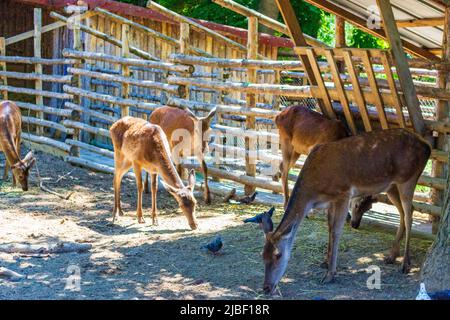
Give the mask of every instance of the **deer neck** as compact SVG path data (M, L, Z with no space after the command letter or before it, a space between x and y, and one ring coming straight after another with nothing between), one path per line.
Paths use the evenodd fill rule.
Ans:
M159 173L165 182L172 187L179 189L184 187L184 185L173 163L170 159L171 158L164 158L162 161L160 171Z
M20 161L20 158L17 151L14 141L13 137L12 137L10 132L11 128L8 128L8 124L3 121L0 121L0 145L1 149L4 153L7 160L10 165L13 165Z

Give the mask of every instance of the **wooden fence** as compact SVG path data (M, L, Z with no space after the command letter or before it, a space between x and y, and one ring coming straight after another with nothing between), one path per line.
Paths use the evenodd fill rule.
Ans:
M67 162L110 173L112 168L83 156L89 152L109 159L113 158L108 129L113 122L127 114L147 119L153 110L165 104L181 108L188 108L200 115L217 107L218 115L214 122L210 154L207 158L211 165L210 174L217 179L229 180L245 185L247 192L260 188L277 192L282 192L278 177L278 164L281 160L277 133L272 119L287 105L311 101L328 93L330 115L345 118L352 131L401 126L412 128L396 76L396 68L391 68L389 52L380 50L326 49L320 47L297 49L315 53L316 72L322 81L318 86L311 86L305 79L304 64L298 60L276 61L277 55L258 46L255 27L257 21L249 20L248 44L245 53L237 41L204 30L191 21L166 10L157 8L180 23L178 30L155 30L151 26L128 19L98 8L92 12L86 12L72 31L74 43L63 51L60 59L42 59L39 54L39 30L44 29L39 23L37 8L34 36L36 44L34 57L7 56L7 39L0 38L0 91L4 97L16 101L24 114L24 140L35 148L63 157ZM450 101L450 91L423 80L437 79L438 71L447 67L412 59L411 70L415 77L417 92L424 100ZM435 216L440 214L439 204L431 201L430 196L417 193L414 205L416 210ZM439 192L446 188L443 176L433 176L428 171L420 179L418 184ZM444 135L450 132L449 122L437 121L432 114L426 117L427 127L438 135ZM432 153L433 162L441 164L447 162L447 152L440 144ZM35 73L10 72L8 66L14 63L34 65ZM42 65L64 65L65 74L43 74ZM8 79L20 79L33 82L34 88L8 86ZM55 12L50 15L63 27L68 21L67 17ZM60 90L42 90L42 82L60 84ZM196 32L203 35L204 43L194 41L191 37ZM52 99L60 100L62 108L50 107ZM228 46L224 53L215 47L215 42ZM199 168L198 164L186 161L184 165L188 168ZM296 169L301 169L304 157L297 162ZM342 61L348 68L338 68ZM289 179L293 181L297 178L293 173ZM144 38L153 40L137 41Z

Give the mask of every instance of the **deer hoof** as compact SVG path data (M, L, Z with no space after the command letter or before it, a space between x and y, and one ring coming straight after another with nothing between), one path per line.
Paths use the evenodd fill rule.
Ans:
M155 226L159 226L159 223L157 219L153 219L152 221L152 225Z
M403 262L401 266L401 272L404 274L408 274L410 271L410 264L408 263Z
M142 217L138 217L138 223L140 224L144 224L145 222L144 218Z
M328 269L328 263L329 262L325 261L320 264L320 268L324 269Z
M321 282L322 284L326 284L334 282L334 278L335 278L333 273L327 272L327 273L324 277Z
M205 198L205 203L208 205L212 204L211 203L211 199L209 196Z

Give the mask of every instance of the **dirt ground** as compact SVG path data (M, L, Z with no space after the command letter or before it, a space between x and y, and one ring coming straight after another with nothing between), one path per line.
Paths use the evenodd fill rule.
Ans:
M56 158L38 152L39 169L48 186L62 193L75 192L68 202L38 189L34 172L31 181L32 189L26 193L0 180L0 243L29 243L34 244L61 241L91 243L93 247L89 252L44 255L0 254L0 267L7 267L28 277L15 282L0 278L0 299L262 299L263 266L261 256L264 237L256 225L242 224L242 219L267 209L266 206L225 204L217 195L212 206L206 206L200 199L198 210L199 230L191 231L172 197L161 188L158 193L159 215L159 226L152 226L149 219L150 195L145 195L144 203L147 224L137 224L135 210L136 194L134 180L124 179L122 187L122 199L126 215L119 218L115 225L110 224L113 200L111 175L100 174L74 167ZM412 272L405 276L398 271L401 258L396 265L384 265L382 260L390 247L394 236L393 232L370 228L363 224L360 230L353 230L347 225L341 240L337 280L333 283L325 285L319 283L325 271L319 267L325 254L328 238L326 221L321 216L305 220L299 230L287 272L280 285L280 294L275 299L412 299L417 295L420 267L431 240L412 238ZM224 242L223 253L214 257L199 248L220 234ZM381 289L368 289L366 283L369 276L366 269L373 264L381 268ZM73 265L80 270L81 291L64 290ZM282 211L277 207L276 224L280 220ZM0 164L4 165L4 157L0 154Z

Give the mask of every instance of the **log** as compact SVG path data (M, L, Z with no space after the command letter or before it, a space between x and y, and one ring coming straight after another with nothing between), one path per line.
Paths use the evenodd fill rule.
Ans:
M40 58L30 57L8 56L0 56L0 62L2 62L14 64L32 64L53 65L71 65L77 63L77 60L71 59L50 59Z
M310 86L297 86L283 85L261 84L247 83L229 82L211 81L200 79L194 79L171 76L167 79L167 83L189 86L193 85L225 92L235 91L252 94L270 94L300 97L313 97Z
M68 68L68 72L74 74L113 82L114 83L119 83L146 88L160 90L164 91L170 94L181 96L184 92L184 88L179 86L158 82L147 80L143 80L127 77L109 74L97 72L74 68Z
M171 63L159 61L154 61L137 59L133 58L126 58L95 52L82 52L69 49L63 49L63 56L72 58L88 60L108 62L110 63L124 65L141 67L154 69L161 70L165 70L182 73L183 74L187 73L189 74L194 71L194 67L187 65L178 65Z
M22 119L23 123L26 123L41 126L52 128L56 130L58 130L67 134L72 135L75 133L72 129L68 128L61 124L47 120L40 119L32 117L24 116L22 116Z
M114 158L114 152L111 151L106 149L101 148L85 143L81 142L77 140L67 139L65 143L72 146L76 146L82 149L84 149L101 155L106 157L113 158Z
M61 122L63 123L62 124L67 127L86 131L90 133L100 135L104 137L110 138L109 130L101 128L91 126L84 123L79 122L70 120L65 120Z
M46 137L42 136L38 136L27 133L22 132L21 136L24 140L39 144L44 144L61 150L65 152L65 153L72 154L74 151L74 147L63 142L59 141Z
M180 48L180 43L175 39L152 29L143 25L130 20L99 7L95 7L94 11L108 17L121 23L126 24L149 35L154 38L156 38L176 48ZM198 48L192 47L191 46L190 50L194 53L205 56L211 56L210 54Z
M52 91L39 90L9 86L0 85L0 91L5 91L17 93L30 95L47 97L52 98L64 100L69 100L73 98L73 96L69 94L63 93L52 92Z
M88 33L98 38L108 42L120 48L122 47L122 42L115 38L106 34L81 24L79 24L80 30L86 33ZM133 46L130 47L130 52L139 57L144 59L151 60L159 61L160 59L144 51ZM69 19L55 12L51 12L50 15L51 17L59 20L65 22Z
M81 167L86 168L95 172L97 172L107 174L114 174L114 168L106 165L97 163L92 161L76 157L71 156L67 156L64 160L69 163L73 165ZM131 171L130 171L125 174L126 177L135 179L135 174Z
M63 159L68 155L68 152L52 146L50 145L39 143L31 142L33 141L23 139L22 142L29 148L36 151L40 151L44 153L52 155L58 158Z
M107 121L109 123L113 123L119 119L120 118L108 115L107 115L101 112L99 112L89 109L83 107L78 105L71 102L66 102L64 107L75 110L78 112L83 113L87 115Z
M169 60L174 63L178 63L190 65L199 65L208 67L223 68L245 68L260 69L283 70L302 70L304 69L303 65L301 61L277 60L262 60L240 59L212 58L201 57L185 55L186 54L175 54L177 53L169 55Z
M80 115L77 111L73 110L62 109L45 106L40 106L35 104L17 101L15 101L16 104L19 108L24 109L35 111L39 111L44 113L51 114L67 118L76 118Z
M70 84L71 82L71 76L65 76L49 75L33 73L11 72L13 71L0 71L0 76L2 76L8 78L18 79L25 80L40 80L46 82L61 83L65 83Z
M18 281L25 278L27 277L23 275L11 270L4 267L0 267L0 278L5 278L12 281Z
M108 103L113 104L124 106L133 106L147 110L154 110L162 105L157 104L142 102L137 100L129 99L125 99L105 94L100 94L70 86L66 85L63 88L64 91L69 93L73 95L78 95L83 97Z
M92 247L92 245L87 243L72 243L59 242L55 243L35 244L22 244L18 243L0 244L0 252L10 253L31 254L55 254L75 252L79 253L89 251Z

